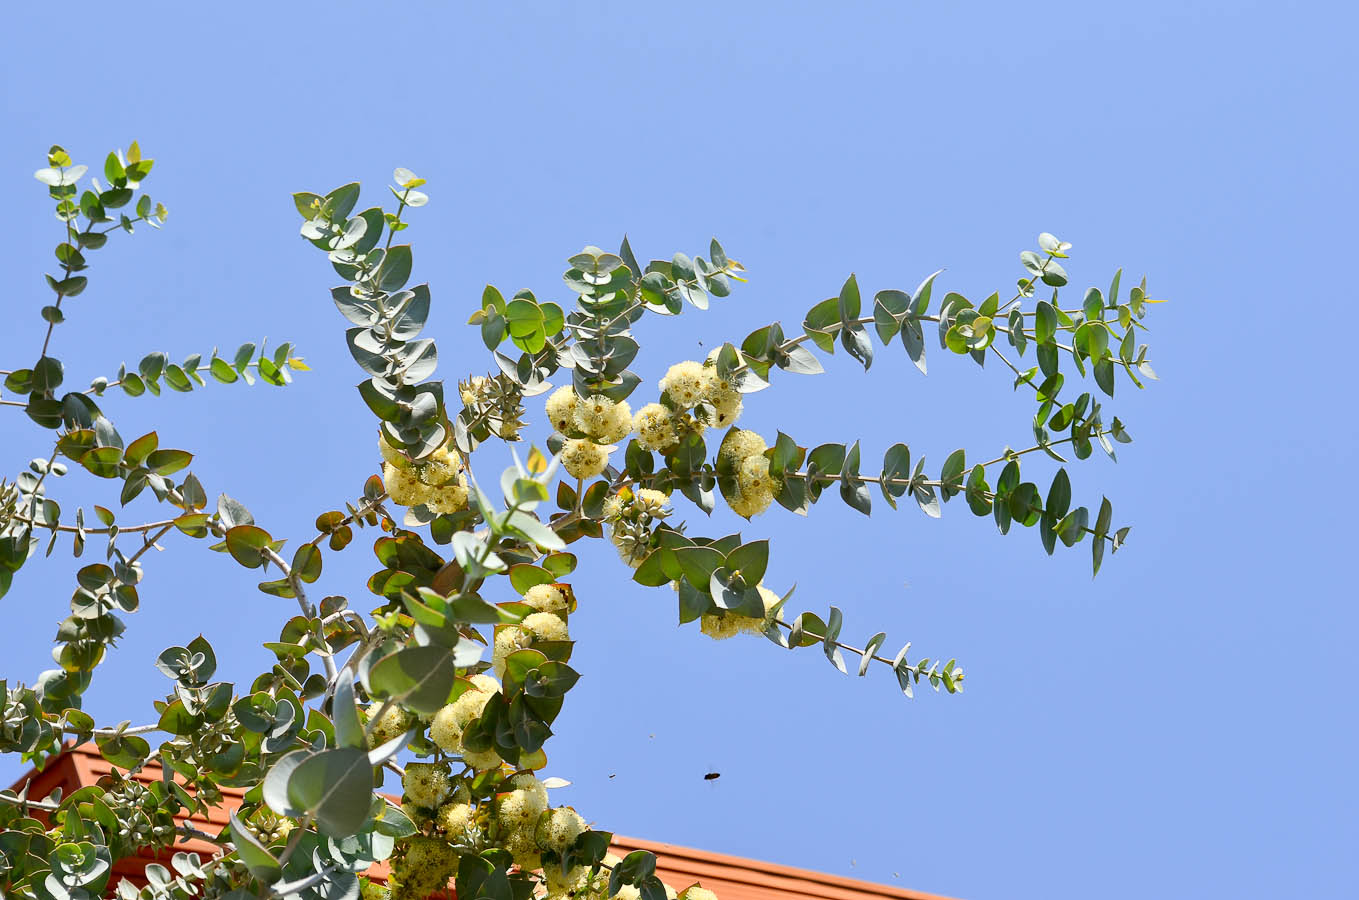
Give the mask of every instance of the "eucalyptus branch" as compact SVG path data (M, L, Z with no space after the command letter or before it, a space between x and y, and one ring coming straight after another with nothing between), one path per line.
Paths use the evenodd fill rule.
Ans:
M132 534L143 533L175 524L174 519L162 520L135 525L91 528L53 524L40 520L33 519L19 514L13 514L12 520L31 526L64 533L101 534Z
M806 638L824 644L828 643L841 650L853 653L862 659L866 656L871 660L884 664L900 674L911 674L917 681L922 677L930 677L930 668L926 664L930 662L928 658L914 665L909 664L903 656L898 660L891 660L876 653L866 654L866 650L849 645L833 638L828 640L826 636L803 630L802 634ZM791 633L793 626L777 617L772 623ZM956 669L957 675L952 675L953 681L963 681L962 669ZM903 651L910 646L908 642Z

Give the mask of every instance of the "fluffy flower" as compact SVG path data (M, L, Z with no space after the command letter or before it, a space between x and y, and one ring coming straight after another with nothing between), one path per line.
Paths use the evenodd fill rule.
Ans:
M717 896L711 891L696 884L685 889L680 895L680 900L717 900Z
M561 807L551 810L539 820L536 832L536 839L540 847L560 853L573 844L577 837L585 831L587 826L582 817L569 807Z
M583 892L589 880L589 868L584 866L575 866L563 873L559 864L544 866L544 876L549 897L573 897Z
M600 474L608 465L608 453L605 448L588 440L578 439L570 439L564 443L561 453L562 465L571 476L580 479L588 479Z
M483 691L491 693L498 693L501 689L500 683L494 678L483 673L474 675L470 679L475 686Z
M616 402L602 395L595 395L576 402L573 419L577 428L598 443L607 445L618 442L632 430L632 416L630 408L624 400Z
M771 504L780 484L769 476L769 460L761 454L744 458L736 472L736 496L729 498L729 504L736 513L748 519L765 511Z
M476 812L474 807L468 802L452 802L441 806L438 810L436 821L449 837L453 839L459 838L466 832L474 828Z
M412 470L423 484L433 487L441 486L452 482L459 476L462 466L461 461L457 454L441 446L427 457L411 464Z
M480 715L494 693L498 692L500 686L486 676L473 676L474 687L465 691L452 703L446 705L436 713L430 727L430 739L446 753L458 753L461 748L462 732L471 721ZM489 687L477 683L477 678L483 678L494 687Z
M565 585L555 584L539 584L528 589L523 596L522 602L539 612L566 612L569 607L569 596Z
M428 808L435 808L441 805L451 792L453 787L447 767L442 764L432 763L411 763L406 766L403 784L406 796L417 806Z
M736 472L743 461L752 456L763 453L768 446L763 437L753 431L742 429L732 429L724 438L719 448L718 455L719 464L728 463L732 471Z
M622 885L613 897L617 900L640 900L641 895L639 889L632 885Z
M454 480L443 485L432 489L424 501L429 510L436 514L447 514L459 511L467 507L469 492L465 476L459 473Z
M383 471L384 487L394 503L404 506L412 506L422 502L429 488L420 481L411 470L399 468L389 462L384 464Z
M742 412L742 395L730 382L720 378L714 366L704 366L703 399L712 407L713 413L710 424L716 427L727 427L733 424Z
M575 413L579 400L572 386L568 385L557 389L547 400L545 410L548 420L556 431L565 434L571 429L574 422Z
M415 717L411 714L394 703L378 718L370 733L370 747L375 748L403 734L415 724ZM380 705L375 705L374 710L380 709Z
M691 408L704 399L705 377L703 364L695 361L684 361L671 366L660 382L660 387L678 407Z
M678 438L671 410L659 403L649 403L638 410L633 421L633 428L638 434L638 443L644 450L661 451L675 444Z
M530 632L533 640L550 641L564 641L569 639L567 624L561 617L553 613L540 612L531 614L522 620L520 627Z
M537 825L537 820L547 808L548 802L547 788L532 774L523 774L512 777L509 783L513 789L499 797L497 815L502 825L515 830Z
M405 853L394 861L392 873L392 895L395 900L409 898L422 898L446 888L449 880L456 870L459 857L449 844L441 839L415 834L405 848Z

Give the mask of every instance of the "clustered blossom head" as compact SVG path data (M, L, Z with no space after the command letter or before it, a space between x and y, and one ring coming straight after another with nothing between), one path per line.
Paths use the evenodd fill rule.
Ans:
M372 725L369 734L370 748L376 748L402 735L416 724L415 716L396 704L391 704L377 719ZM375 713L381 708L376 706L373 711Z
M393 900L421 900L431 894L445 889L457 868L459 855L445 840L418 834L409 839L404 848L393 860L392 869L389 885Z
M638 435L637 439L639 444L643 449L651 451L664 451L678 442L678 432L674 418L675 414L671 410L659 403L649 403L639 409L634 418L633 426Z
M719 427L728 427L738 419L742 411L741 394L731 382L720 377L712 357L707 364L690 360L672 365L660 382L660 388L678 410L692 410L701 424Z
M492 751L475 752L467 750L463 744L463 733L467 726L482 713L487 704L500 689L499 683L491 677L480 674L470 678L471 684L452 703L444 706L434 716L429 729L430 739L445 753L461 755L466 763L478 769L491 769L500 765L500 758Z
M446 447L441 447L424 459L415 461L387 443L386 439L379 436L379 448L384 460L383 473L384 487L394 503L404 506L424 505L436 514L451 513L467 507L468 488L461 460L457 453Z
M436 823L444 832L446 837L455 841L461 841L470 836L474 836L477 830L476 813L476 808L468 802L454 801L440 807L435 818Z
M402 781L405 795L416 806L434 810L442 805L454 789L447 764L438 763L426 763L412 762L407 765Z
M702 363L690 360L672 365L658 385L677 407L688 409L694 407L704 399L708 381L704 373L704 367Z
M576 429L582 432L594 442L605 445L613 444L623 439L632 429L632 413L626 401L614 401L602 395L596 395L576 401L573 419Z
M550 395L546 403L545 411L548 419L554 430L563 434L567 434L573 426L576 408L578 403L578 398L572 386L567 385L559 388Z
M763 512L769 507L782 485L769 475L769 460L764 455L768 445L758 433L742 429L734 429L725 436L718 453L718 471L730 473L732 492L727 498L733 511L748 519Z
M608 464L609 449L586 439L569 439L564 443L561 453L562 466L572 476L582 480L592 478L602 473Z
M752 617L729 612L718 614L704 614L700 620L700 631L715 640L724 640L743 633L760 634L777 616L773 608L781 600L777 594L760 584L757 590L764 604L765 616L761 618Z
M521 601L538 612L546 612L564 614L570 610L570 585L553 583L535 585L526 590Z

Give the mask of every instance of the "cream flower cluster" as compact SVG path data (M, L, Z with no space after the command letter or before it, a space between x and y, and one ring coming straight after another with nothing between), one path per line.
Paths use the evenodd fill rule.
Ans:
M436 514L452 513L465 508L468 500L468 484L462 472L463 464L457 453L446 447L441 447L425 459L414 461L379 436L379 449L384 460L383 480L386 491L394 503L404 506L413 506L423 504Z
M466 764L480 771L486 771L498 767L502 762L494 750L473 751L463 747L463 733L467 726L482 713L486 705L501 688L495 679L483 674L471 676L471 685L454 702L443 707L434 716L430 726L430 739L445 753L461 756Z
M525 591L521 601L538 612L564 615L569 612L571 605L570 585L555 583L533 585Z
M718 471L729 471L733 478L734 495L727 499L733 511L748 519L765 511L781 488L781 484L769 475L769 460L764 454L768 448L766 442L757 432L734 428L724 439L718 451Z
M660 382L660 389L678 409L694 409L696 417L705 424L716 427L728 427L738 419L742 411L742 398L735 386L719 376L715 365L690 360L672 365Z
M602 395L579 398L572 386L568 385L557 389L546 401L546 414L555 431L567 438L561 452L562 465L573 477L584 479L595 477L607 467L611 446L623 440L632 430L633 420L629 405L624 401L614 401Z
M765 616L761 618L751 617L729 612L718 614L704 614L700 620L700 631L715 640L724 640L743 633L761 634L774 617L773 608L780 598L777 594L760 584L757 589L765 608Z
M416 724L416 717L412 714L396 704L391 704L378 718L376 722L372 724L369 739L370 749L376 748L402 735ZM373 712L376 713L381 707L374 707Z
M459 856L450 844L440 838L416 834L409 840L393 859L389 885L392 900L422 900L431 894L445 890L449 881L457 870Z

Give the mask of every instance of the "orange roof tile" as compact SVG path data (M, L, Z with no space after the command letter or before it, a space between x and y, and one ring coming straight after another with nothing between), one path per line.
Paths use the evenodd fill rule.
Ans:
M950 900L940 895L908 890L791 867L676 845L616 835L611 850L620 856L637 849L652 851L657 857L657 874L668 884L680 889L696 882L715 892L721 900L854 900L858 898L895 898L899 900ZM38 800L59 787L65 795L108 774L112 768L90 743L74 747L50 761L42 770L34 770L14 784L16 791L29 784L29 797ZM171 851L145 851L137 858L118 861L114 867L115 874L139 880L147 862L166 861L173 851L194 852L209 858L218 848L213 842L182 836ZM223 787L224 804L210 809L207 816L177 816L180 821L210 833L220 832L226 825L230 811L240 805L243 790ZM162 779L162 768L153 763L137 774L138 780L149 782ZM385 880L387 868L381 863L368 872L375 880Z

